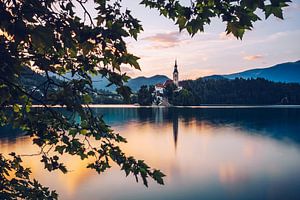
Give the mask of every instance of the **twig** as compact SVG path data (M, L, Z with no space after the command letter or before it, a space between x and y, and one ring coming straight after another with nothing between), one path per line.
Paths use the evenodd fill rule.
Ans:
M90 14L87 10L83 4L87 1L84 2L79 0L76 0L81 6L83 8L84 12L84 14L88 15L89 18L92 26L93 26L94 29L95 27L95 26L92 18Z

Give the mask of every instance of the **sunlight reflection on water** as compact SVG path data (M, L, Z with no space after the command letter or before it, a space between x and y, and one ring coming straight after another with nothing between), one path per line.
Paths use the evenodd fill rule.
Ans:
M69 156L63 157L71 172L65 175L59 172L46 172L37 157L25 157L25 163L32 168L34 176L44 184L58 191L62 199L201 199L299 199L300 193L298 189L300 185L300 108L258 108L229 109L161 108L97 108L94 113L103 114L108 124L112 125L115 130L127 138L128 143L121 145L126 154L144 159L150 166L161 169L167 176L165 180L166 186L160 186L151 182L150 187L146 188L140 183L136 183L133 177L126 178L124 172L120 172L118 167L114 166L102 175L98 175L94 172L85 168L88 162ZM0 152L7 153L14 151L21 153L35 153L38 149L33 146L30 138L20 136L16 137L0 137Z

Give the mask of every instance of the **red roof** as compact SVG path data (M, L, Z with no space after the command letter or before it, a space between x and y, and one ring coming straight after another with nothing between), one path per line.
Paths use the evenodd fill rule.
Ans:
M166 80L163 85L164 85L165 88L167 85L173 84L173 80L169 80L171 79L167 80Z
M164 88L164 84L160 83L158 83L154 86Z

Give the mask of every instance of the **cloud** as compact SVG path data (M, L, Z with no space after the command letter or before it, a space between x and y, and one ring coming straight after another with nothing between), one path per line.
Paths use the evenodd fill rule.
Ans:
M292 32L290 31L285 31L283 32L279 32L272 34L268 37L269 40L273 40L280 39L283 37L290 35Z
M261 59L265 56L263 56L259 54L257 55L252 55L244 56L243 58L244 60L253 61L260 59Z
M173 47L178 46L183 42L186 41L179 36L181 36L180 32L174 31L176 32L162 33L158 33L154 35L146 37L145 36L142 40L150 41L151 42L155 44L155 45L151 47L157 49L169 48Z
M219 39L224 40L231 40L236 39L234 35L232 33L228 34L225 32L221 32L219 35Z
M180 75L180 79L182 80L193 79L197 79L201 77L204 77L209 75L216 74L216 71L214 69L208 68L206 68L202 69L198 68L196 69L192 69L186 70L182 72L179 71Z
M126 73L127 75L131 76L131 77L136 75L136 72L139 70L135 70L133 67L127 66L122 66L121 69L122 73Z

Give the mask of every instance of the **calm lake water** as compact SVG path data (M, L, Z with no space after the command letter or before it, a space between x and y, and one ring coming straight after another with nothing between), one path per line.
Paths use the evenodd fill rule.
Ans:
M39 157L25 157L25 165L31 167L35 178L59 193L61 199L87 199L91 200L140 199L258 199L300 199L300 107L262 107L252 108L244 107L240 108L230 107L224 108L220 107L216 108L115 108L93 108L96 113L103 114L106 122L128 139L128 144L122 145L123 150L128 154L144 160L152 167L160 169L166 174L165 185L161 186L151 182L149 188L144 187L140 182L136 183L134 177L125 177L125 173L120 171L118 167L114 166L101 176L91 170L85 168L88 162L72 157L64 157L68 167L71 171L65 175L59 172L48 172L44 170ZM1 129L0 136L0 152L5 153L15 151L21 154L32 154L38 151L32 144L29 138L17 135L7 129Z

